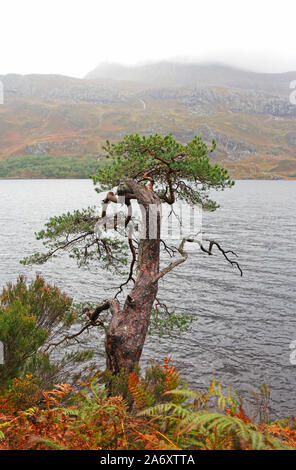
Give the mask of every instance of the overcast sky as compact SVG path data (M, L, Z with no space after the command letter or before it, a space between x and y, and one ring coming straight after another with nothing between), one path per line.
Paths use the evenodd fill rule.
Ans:
M193 59L199 61L217 61L253 70L267 72L296 71L296 4L295 0L128 0L1 0L0 7L0 74L11 73L51 73L82 77L101 62L118 62L126 64L167 59Z

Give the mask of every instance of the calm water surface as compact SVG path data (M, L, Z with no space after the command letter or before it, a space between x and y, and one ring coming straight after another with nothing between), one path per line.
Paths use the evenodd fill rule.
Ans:
M148 337L142 360L143 365L151 358L162 358L169 353L193 387L200 389L206 387L212 378L221 379L224 386L232 386L245 395L264 382L271 388L272 410L275 415L296 415L296 367L290 363L290 342L296 339L296 314L295 310L296 292L296 217L296 181L238 181L233 189L215 195L222 207L214 213L205 213L203 219L204 230L227 248L231 248L239 254L239 260L244 272L243 277L218 255L211 257L199 251L190 253L189 260L160 282L159 297L177 310L182 310L192 314L195 318L191 332L175 339ZM90 271L77 268L73 261L64 258L53 260L43 266L25 267L18 263L21 258L41 249L41 244L34 239L34 232L39 231L48 217L92 205L101 203L89 180L0 180L0 286L15 280L22 271L29 279L40 271L48 282L55 283L76 300L99 301L113 294L111 289L119 284L119 280L95 267ZM92 342L99 364L104 365L102 340L93 334Z

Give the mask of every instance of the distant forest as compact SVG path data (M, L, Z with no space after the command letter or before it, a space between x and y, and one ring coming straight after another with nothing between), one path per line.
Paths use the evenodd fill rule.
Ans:
M0 178L88 178L90 175L95 174L99 166L102 166L102 162L98 162L95 157L91 157L59 156L55 157L48 155L27 155L25 156L19 156L7 157L0 159Z

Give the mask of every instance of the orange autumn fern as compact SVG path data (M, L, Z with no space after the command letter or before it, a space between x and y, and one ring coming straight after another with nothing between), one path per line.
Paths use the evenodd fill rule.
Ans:
M41 450L48 449L83 450L141 450L162 450L193 449L206 450L296 449L296 430L294 420L284 420L272 423L254 423L247 415L242 406L225 408L222 403L234 400L233 395L223 401L222 390L212 382L208 394L221 402L221 412L211 411L201 404L206 401L199 399L199 394L185 387L179 372L167 357L162 365L152 363L151 367L147 369L144 378L135 372L127 377L128 389L134 401L133 405L121 395L108 396L108 388L98 383L100 374L96 374L89 382L81 384L76 391L68 384L56 385L53 390L42 392L38 406L34 403L26 409L6 407L5 397L0 396L0 403L4 406L0 407L0 450L19 449ZM17 381L17 389L23 381ZM170 388L177 383L176 389Z
M178 387L177 386L180 384L180 373L176 366L171 364L171 358L172 357L168 356L164 359L163 369L165 372L165 382L167 390L168 391Z
M134 406L138 408L142 408L147 405L147 401L148 399L147 395L145 391L145 385L141 384L139 375L134 371L128 375L128 389L132 396L134 404Z
M267 426L266 425L264 430L270 434L271 434L279 439L285 444L293 448L296 448L296 431L295 426L294 419L288 419L287 422L286 426L283 427L275 423Z
M132 397L134 405L138 410L148 406L151 406L159 402L165 402L170 399L166 396L167 392L181 386L184 382L180 375L180 373L176 366L172 365L170 357L166 357L161 365L153 362L150 368L146 370L146 374L144 378L140 378L139 372L134 371L128 375L128 389Z

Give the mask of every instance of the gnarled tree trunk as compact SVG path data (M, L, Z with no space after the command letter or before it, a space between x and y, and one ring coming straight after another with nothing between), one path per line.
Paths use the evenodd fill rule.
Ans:
M142 214L142 233L138 248L137 273L136 281L133 288L125 301L123 308L120 309L119 304L115 299L112 303L111 310L113 314L112 319L107 330L106 341L107 367L111 372L115 374L122 370L127 372L131 372L140 359L146 336L149 325L151 311L157 294L158 286L158 280L155 279L159 271L160 235L160 202L158 197L152 190L148 190L142 186L129 179L127 183L131 191L135 196L141 208Z

